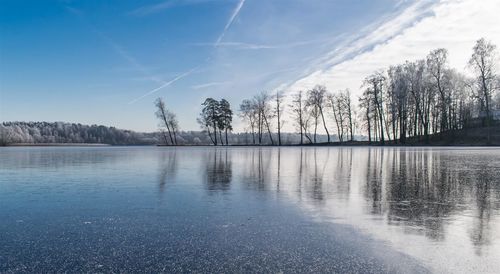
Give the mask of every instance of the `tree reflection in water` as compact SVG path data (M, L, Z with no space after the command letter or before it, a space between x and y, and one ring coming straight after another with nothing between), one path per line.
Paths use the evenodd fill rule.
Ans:
M163 193L170 182L174 183L178 170L177 151L175 148L172 150L161 151L159 158L159 172L158 181L159 193Z
M498 216L500 207L499 160L496 154L486 155L480 151L476 153L452 150L425 148L400 148L352 147L326 148L317 147L283 148L258 147L260 148L208 148L197 154L202 156L188 161L200 160L204 185L208 192L251 191L274 193L278 196L296 200L303 207L313 210L325 210L328 219L352 219L357 215L369 228L377 220L388 226L402 228L403 234L423 236L431 242L446 242L448 232L461 233L463 237L469 238L476 254L480 255L484 246L491 244L493 237L498 237L496 227L491 228L492 216ZM160 192L164 191L170 181L174 181L178 167L176 149L162 154L159 184ZM465 235L454 221L467 222ZM231 189L231 184L239 184L241 188Z
M402 148L380 148L374 147L362 148L344 147L338 148L303 147L299 148L258 148L238 151L242 166L242 183L246 189L262 191L279 191L309 202L318 209L325 208L329 202L334 201L336 208L330 209L348 215L353 202L360 204L365 213L375 219L384 220L390 226L398 226L404 228L405 233L424 236L432 241L445 241L447 227L454 218L466 214L474 214L474 220L469 232L469 237L480 253L480 247L489 243L490 235L489 221L492 210L498 210L500 187L497 180L498 170L483 164L489 159L478 154L476 161L456 152L436 149ZM207 174L226 174L228 155L222 160L212 159L207 167L215 171L207 171ZM223 180L212 178L212 182Z
M211 192L214 191L228 191L230 188L232 177L232 163L231 159L230 154L227 149L216 149L209 150L206 156L205 165L205 180L207 189Z

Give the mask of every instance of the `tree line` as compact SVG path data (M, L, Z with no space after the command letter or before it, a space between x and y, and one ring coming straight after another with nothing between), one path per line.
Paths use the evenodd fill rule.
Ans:
M469 60L468 65L474 73L474 77L469 77L449 67L447 50L442 48L431 51L424 59L417 60L391 66L385 71L378 71L366 77L363 84L364 91L359 99L361 115L361 121L368 135L369 141L376 140L383 143L387 140L396 140L404 144L409 136L428 141L430 135L443 132L477 126L485 126L489 140L489 129L493 121L492 109L500 107L500 99L498 93L500 81L496 69L496 46L481 38L476 43L473 49L473 53Z
M165 142L165 135L159 132L146 133L120 129L101 125L85 125L76 123L54 122L2 122L0 125L0 146L15 144L42 144L69 143L123 145L153 145ZM172 131L172 138L177 141L177 145L208 145L213 144L206 132L200 131L182 131L177 128L174 136ZM243 133L228 132L228 143L238 145L246 145L251 143L251 134ZM282 138L284 143L289 144L298 143L299 138L297 133L283 133ZM168 132L165 131L168 143L171 144ZM318 137L326 142L326 137L322 135Z
M404 144L409 137L428 142L430 135L443 132L478 126L486 127L487 135L490 140L490 128L493 124L497 107L500 108L500 79L497 73L497 55L496 46L483 38L476 41L467 66L473 71L474 76L470 77L449 67L448 51L443 48L432 50L425 58L391 66L384 70L378 70L365 78L361 87L363 91L355 103L349 89L332 92L328 91L325 86L318 85L309 90L296 92L287 97L283 91L271 92L261 92L249 99L244 99L239 106L239 116L245 124L245 130L251 137L251 144L258 145L267 144L282 145L282 129L286 121L282 117L287 117L293 125L300 138L298 144L318 143L318 130L321 129L326 135L326 142L332 142L334 135L339 142L354 141L357 132L367 135L368 142L376 141L384 144L387 140ZM232 131L233 112L228 101L224 99L218 100L207 98L202 105L202 110L197 120L203 130L209 137L213 145L229 145L228 132ZM171 144L175 144L175 133L178 129L178 124L174 114L165 109L162 99L158 99L156 104L157 108L157 115L160 119L160 132L168 132ZM330 120L335 126L332 130Z
M4 122L0 124L0 145L7 145L13 143L34 144L47 143L45 144L56 143L98 143L114 145L142 145L153 144L157 142L156 133L140 133L128 130L124 130L100 125L85 125L73 123L55 122Z

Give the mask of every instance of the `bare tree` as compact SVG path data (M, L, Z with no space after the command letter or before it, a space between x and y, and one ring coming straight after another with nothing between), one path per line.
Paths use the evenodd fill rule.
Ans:
M344 134L343 127L343 116L341 102L340 95L337 93L333 93L328 96L329 106L331 107L333 116L337 129L337 137L338 135L339 142L343 142L343 132Z
M408 109L411 105L412 101L410 100L408 84L407 78L405 74L405 65L398 65L394 66L391 66L388 71L388 86L387 95L388 103L390 110L390 121L392 125L393 140L399 139L399 142L404 143L406 142L406 137L408 121Z
M383 145L385 141L384 134L384 127L385 122L384 115L383 89L385 84L386 78L381 72L376 72L371 75L365 78L364 85L368 87L368 91L372 98L378 115L378 121L380 132L380 140Z
M306 106L306 111L308 115L309 120L308 118L306 125L305 123L306 129L307 129L310 124L310 120L312 120L314 131L313 137L314 143L317 143L317 130L321 114L319 108L317 104L311 104L309 100L308 99Z
M305 142L303 142L304 132L304 127L306 115L304 111L305 106L303 96L303 91L301 90L294 94L293 97L290 107L292 112L292 117L294 120L296 124L296 128L298 129L300 136L300 143L301 145Z
M432 79L433 84L438 92L440 100L439 106L441 111L440 127L440 131L446 131L448 128L448 106L450 105L448 92L445 89L444 83L447 72L446 66L447 62L447 50L442 48L431 51L427 57L427 69Z
M351 141L354 139L353 131L354 125L353 109L349 90L344 90L346 91L341 91L328 95L328 106L330 106L332 110L333 117L337 127L337 133L339 141L342 142L344 141L344 136Z
M272 145L274 145L274 141L271 133L271 129L270 122L274 117L274 113L271 108L269 103L272 98L266 92L262 92L254 97L254 98L258 112L258 121L259 143L261 145L263 132L264 128L267 129L268 135Z
M257 126L258 112L255 102L252 100L246 99L245 98L240 105L240 116L243 120L247 122L252 135L252 142L255 146L256 142L255 136L256 134L255 130Z
M496 87L497 76L496 75L496 46L482 38L476 42L476 43L473 49L473 53L469 61L469 65L476 72L477 78L477 83L479 92L479 96L481 104L481 110L485 111L485 124L488 128L488 142L491 142L491 136L489 128L491 124L491 105L492 95Z
M199 124L203 131L206 131L211 141L214 145L217 145L216 141L214 138L212 130L211 130L213 126L212 121L208 113L202 112L198 115L200 116L197 118L198 125ZM216 135L216 131L214 134Z
M404 66L404 75L407 87L413 103L415 111L411 112L412 119L408 123L413 125L408 125L409 128L405 131L414 136L424 135L426 142L429 142L429 138L431 121L431 110L435 100L435 90L427 79L426 69L424 60L418 60L414 62L407 62Z
M317 128L317 124L318 118L317 116L313 117L313 116L311 113L311 112L307 106L304 106L303 112L303 131L304 135L310 143L314 143L310 135L310 130L312 122L310 121L314 119L315 123L315 129Z
M168 144L167 136L165 132L165 127L167 130L171 145L176 145L176 138L174 138L175 131L178 127L178 125L175 114L174 114L167 109L164 100L161 98L156 98L155 105L157 109L155 113L157 117L160 121L159 125L159 129L164 139L165 144ZM173 125L176 128L172 128Z
M363 92L363 94L359 99L359 107L364 110L364 112L362 118L366 123L366 125L368 136L369 143L373 142L372 141L372 111L373 107L371 102L372 102L370 91L371 90L367 89Z
M326 123L323 109L325 105L327 92L326 87L318 85L312 89L308 91L307 96L308 96L307 100L307 104L311 109L313 113L313 117L315 117L315 143L316 141L316 136L317 122L319 117L321 117L322 121L327 137L328 143L330 143L330 135Z
M342 98L343 108L345 112L345 115L347 119L348 130L350 139L350 141L354 141L354 135L353 131L354 125L353 107L351 101L351 96L350 91L351 90L347 89L342 93L341 94Z
M282 91L277 91L275 97L275 103L276 103L274 111L275 115L277 118L277 126L278 140L278 144L280 147L282 143L281 136L281 129L283 125L282 119L281 119L283 111L284 111L284 104L283 106L284 95Z
M177 138L177 134L179 130L179 124L177 118L177 116L173 113L169 111L167 113L167 122L171 131L172 131L173 136L175 145L178 145Z

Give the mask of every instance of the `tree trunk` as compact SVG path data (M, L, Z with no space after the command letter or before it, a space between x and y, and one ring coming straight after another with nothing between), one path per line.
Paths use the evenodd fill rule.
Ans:
M269 123L268 122L267 117L263 116L264 118L265 123L267 128L269 137L271 141L271 144L274 145L274 143L270 129Z
M278 145L281 146L281 129L280 118L279 103L277 106L277 114L278 130Z
M320 113L321 115L324 128L327 134L327 142L330 143L330 135L326 125L325 119L323 113L322 107L319 107Z
M220 139L219 137L222 147L224 144L222 136L222 130L219 130L219 135Z
M214 145L217 145L216 142L215 142L213 137L212 136L212 135L210 131L210 127L207 126L207 131L209 136L211 140Z
M226 127L225 132L226 146L228 146L228 130Z

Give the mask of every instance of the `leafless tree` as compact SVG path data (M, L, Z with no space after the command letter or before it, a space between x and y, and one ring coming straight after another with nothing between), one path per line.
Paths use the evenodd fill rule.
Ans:
M437 91L439 95L439 107L441 111L440 127L440 131L446 131L448 128L448 107L450 103L449 100L450 100L449 91L445 89L444 80L445 82L448 72L446 67L447 63L447 50L442 48L431 51L428 56L426 60L427 64L427 69L431 77L432 83Z
M308 118L306 125L305 123L306 128L306 130L310 124L314 129L313 137L314 143L317 143L317 130L321 113L317 104L310 104L309 100L308 99L306 106L306 111L308 115L309 120Z
M304 127L306 117L305 110L305 105L303 95L303 91L301 90L294 94L293 96L292 103L291 101L290 108L292 112L292 117L295 122L295 123L300 135L300 142L301 146L303 143L304 131L305 125Z
M351 101L351 94L349 89L346 89L345 91L341 93L341 95L343 110L345 114L347 120L347 124L349 135L350 141L354 141L354 113L353 115L354 110Z
M385 141L384 132L385 125L384 112L383 91L386 79L382 72L378 71L369 76L364 79L364 85L368 87L367 91L369 91L377 112L378 116L378 121L380 132L380 140L383 145Z
M274 117L274 113L270 105L270 100L273 98L266 92L262 92L254 97L255 105L256 106L258 115L257 114L258 120L257 124L258 126L258 130L259 144L263 143L262 142L262 138L263 132L267 128L268 135L272 145L274 145L274 141L271 133L271 129L270 122Z
M315 131L314 138L316 143L316 136L317 128L319 117L321 117L322 121L327 137L328 143L330 143L330 135L326 123L323 110L325 106L327 93L326 87L318 85L312 89L308 91L307 96L307 106L311 108L312 115L315 119Z
M473 49L473 53L469 61L469 65L476 73L479 97L481 101L481 110L485 111L485 124L488 128L488 142L492 138L489 129L491 121L491 102L493 93L497 87L496 84L497 79L496 70L496 46L483 38L480 38L476 43Z
M344 130L344 115L342 103L342 99L340 93L333 93L328 96L329 105L332 110L332 112L337 129L337 135L340 142L343 142Z
M251 130L252 138L252 142L255 146L256 140L255 135L256 137L256 130L258 119L258 112L255 101L254 100L244 99L240 105L240 116L243 120L247 122L250 132Z
M281 129L284 123L283 123L282 119L282 115L284 111L284 106L283 102L284 98L284 95L282 91L276 91L275 98L274 96L275 102L275 104L274 113L277 118L277 127L278 141L278 145L281 146L282 145L281 134Z
M369 88L368 90L367 88L363 93L363 94L359 99L359 108L363 110L363 114L361 118L361 119L365 121L368 135L368 140L370 144L372 141L372 116L373 108L372 101Z
M171 145L177 145L176 133L178 130L178 122L175 114L168 110L163 99L158 97L155 102L155 107L156 105L157 110L155 114L160 121L159 126L160 131L163 137L166 144L168 144L168 139L165 130L166 128Z

